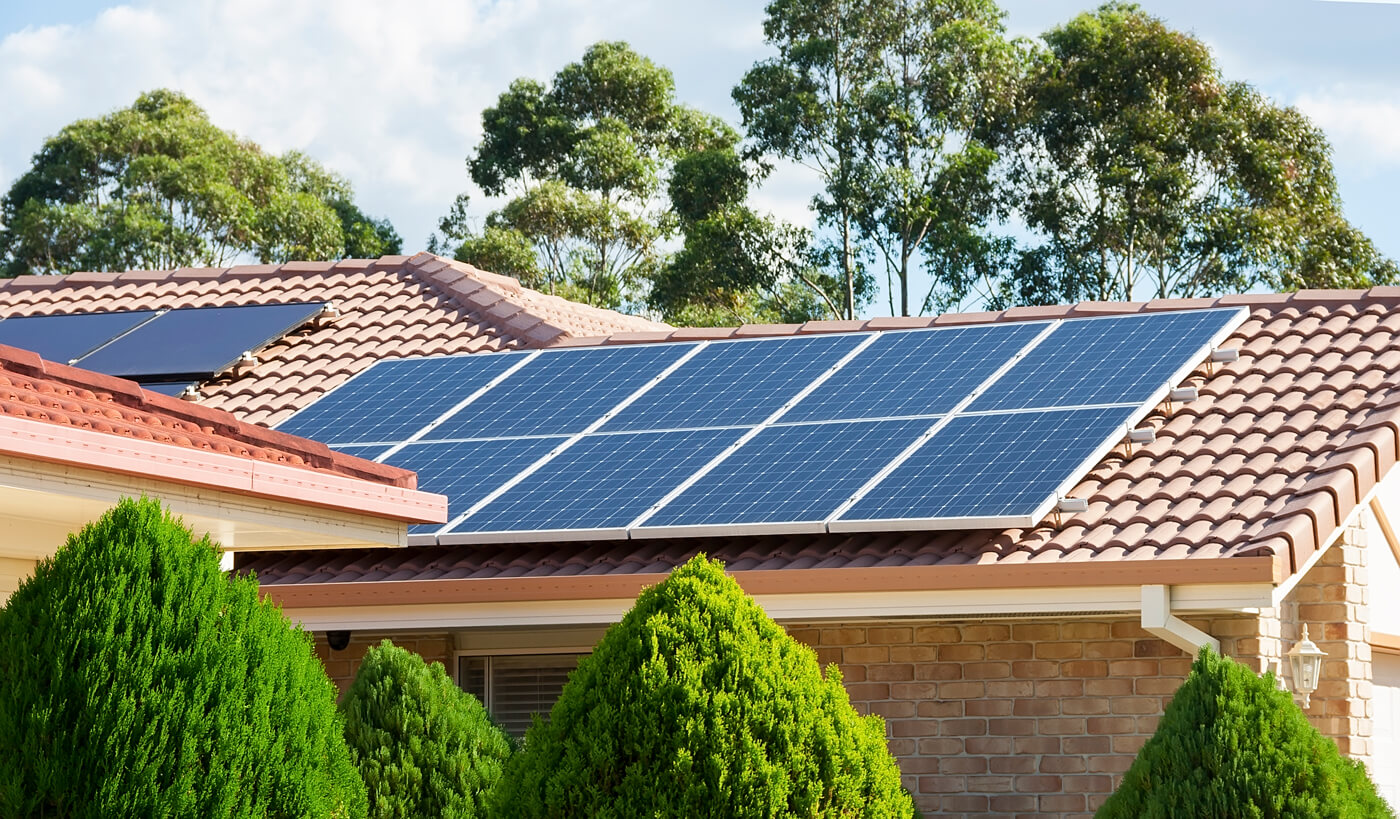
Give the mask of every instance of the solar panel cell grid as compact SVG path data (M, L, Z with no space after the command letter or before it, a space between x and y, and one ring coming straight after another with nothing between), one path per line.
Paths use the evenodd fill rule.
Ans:
M406 440L457 404L521 361L526 352L381 361L285 421L278 427L280 431L327 442L333 445L376 442L397 443Z
M927 416L947 413L1028 344L1033 337L1047 329L1044 322L885 333L783 416L783 421L800 421Z
M511 435L570 434L581 432L692 349L694 344L667 345L621 346L557 351L543 354L510 376L475 403L469 404L424 437L436 440L476 437L507 432Z
M1104 319L1080 319L1065 321L968 407L975 411L1085 406L1118 403L1140 403L1165 384L1179 367L1183 365L1235 316L1237 311L1217 310L1128 315Z
M448 495L449 500L449 516L461 514L564 441L563 437L539 438L511 438L449 443L409 444L388 458L386 463L418 472L418 490ZM410 534L439 530L440 524L410 527Z
M1002 518L1026 514L1051 496L1098 447L1117 441L1134 408L1114 408L1038 411L955 417L841 516L840 520L921 520L955 518Z
M609 431L678 429L723 426L749 426L763 421L868 337L863 333L711 343L632 405L607 422L602 428Z
M767 427L646 521L644 527L690 526L806 522L819 524L897 455L931 426L932 419L787 425Z
M607 529L625 527L741 436L741 431L730 429L698 430L585 436L550 462L455 527L452 533Z

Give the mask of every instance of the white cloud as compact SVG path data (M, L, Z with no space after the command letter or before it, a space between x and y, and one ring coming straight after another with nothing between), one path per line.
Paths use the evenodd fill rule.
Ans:
M1295 99L1294 104L1326 131L1338 159L1378 169L1385 166L1400 167L1400 97L1392 93L1388 99L1382 90L1362 95L1348 89L1338 89L1332 92L1307 92Z
M0 96L7 108L0 122L0 189L5 190L47 138L75 119L97 116L130 104L140 92L166 86L186 92L208 111L213 121L276 152L300 149L351 179L362 207L371 214L389 217L404 235L406 249L417 250L457 193L471 187L464 161L480 135L480 115L515 77L547 78L598 39L622 39L676 72L679 97L735 120L728 93L744 69L762 54L760 7L745 0L718 0L712 4L675 4L650 0L252 0L139 0L104 10L90 20L59 26L29 27L0 38ZM784 196L781 185L768 194L773 209L794 214L805 208L810 189ZM476 194L472 210L484 216L490 204Z

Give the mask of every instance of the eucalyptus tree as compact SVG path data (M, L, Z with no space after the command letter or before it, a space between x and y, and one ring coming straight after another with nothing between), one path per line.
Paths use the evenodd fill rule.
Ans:
M1201 295L1260 287L1353 286L1393 279L1397 271L1342 215L1328 144L1322 132L1296 109L1278 107L1245 83L1225 81L1206 44L1127 3L1108 3L1044 34L1045 48L1026 75L1020 116L1005 134L1004 150L1011 157L1009 199L1037 240L1024 247L1006 276L988 280L981 295L993 304Z
M269 262L397 252L398 238L390 224L369 219L354 204L349 183L296 152L278 157L214 125L199 106L178 91L158 90L140 95L132 106L98 118L75 121L48 140L0 202L0 270L10 276L28 273L65 273L77 270L169 269L184 266L220 266L245 256Z
M854 317L861 271L858 229L865 206L864 198L874 184L860 158L862 112L868 111L867 98L879 75L879 48L871 48L880 27L874 13L877 0L774 0L768 4L764 28L766 41L778 50L776 56L753 65L733 91L756 157L777 156L793 160L815 169L822 176L823 192L812 200L821 224L833 230L844 289L842 312L846 318Z
M537 286L586 302L612 307L640 298L663 260L662 242L674 232L675 222L660 194L673 162L690 151L734 144L738 135L721 121L676 102L672 74L621 42L600 42L588 48L581 60L563 67L548 85L526 78L517 79L483 115L484 137L468 164L474 182L489 196L510 196L506 204L489 216L481 234L459 229L459 258L485 266L505 260L533 278ZM535 264L527 265L519 250L526 243L534 250Z
M864 194L859 226L885 266L892 313L897 290L899 315L910 315L911 279L921 260L931 281L919 307L921 311L946 306L962 296L961 281L1000 264L1007 241L992 234L999 206L992 173L1000 155L989 143L997 125L1012 109L1021 65L1021 51L1005 37L1003 13L992 0L885 0L869 3L866 47L875 66L872 81L858 110L859 156L872 183Z

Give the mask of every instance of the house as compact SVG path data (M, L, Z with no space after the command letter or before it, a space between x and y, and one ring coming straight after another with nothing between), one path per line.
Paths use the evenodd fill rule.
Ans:
M1276 670L1292 685L1286 657L1305 627L1327 657L1306 713L1346 754L1365 761L1392 804L1400 800L1400 604L1394 595L1372 594L1400 583L1400 477L1400 288L1022 309L1000 313L723 329L675 329L553 299L467 267L424 255L367 262L167 273L83 274L77 279L11 282L0 288L0 315L204 305L331 300L342 312L337 324L271 343L253 367L202 384L202 403L274 425L378 358L543 346L609 345L1014 322L1234 306L1249 314L1221 347L1239 353L1200 365L1186 380L1199 397L1157 405L1145 419L1156 439L1121 445L1092 466L1069 495L1087 502L1032 526L998 529L483 543L466 546L423 544L400 549L302 550L241 555L239 569L256 572L268 594L311 629L349 640L347 649L321 648L331 675L345 685L365 647L386 636L446 665L510 727L549 705L572 665L643 588L701 550L724 560L738 581L824 661L838 663L856 706L884 717L908 784L926 815L1085 815L1093 813L1151 732L1199 646L1208 643L1257 670Z
M142 389L132 382L41 359L30 351L0 345L0 514L5 534L0 539L0 604L34 568L36 561L51 556L70 533L99 517L122 497L155 496L196 531L213 533L225 548L230 566L235 553L270 549L303 548L318 549L402 547L410 524L446 520L446 498L417 490L413 473L328 450L325 446L237 420L229 414Z

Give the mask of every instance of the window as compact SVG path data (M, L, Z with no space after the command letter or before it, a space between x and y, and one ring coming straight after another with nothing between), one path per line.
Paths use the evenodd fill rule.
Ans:
M461 687L481 700L497 723L506 731L520 737L530 725L532 713L546 716L561 693L570 673L584 653L556 653L552 654L487 655L459 655L458 660L458 680Z

